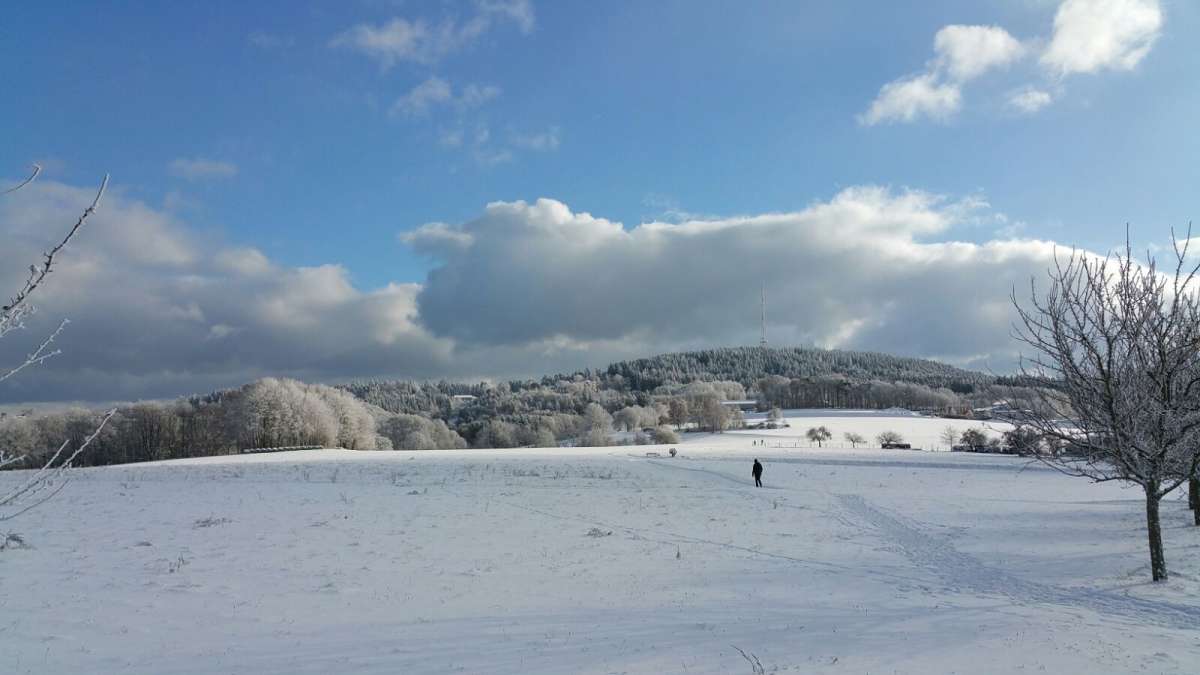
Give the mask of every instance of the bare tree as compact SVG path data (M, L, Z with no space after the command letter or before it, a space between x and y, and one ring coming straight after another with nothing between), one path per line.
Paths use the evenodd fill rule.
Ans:
M888 430L890 431L884 431L877 435L876 440L881 446L903 443L903 436L897 432Z
M852 445L852 448L856 448L860 444L865 444L866 440L862 435L852 432L847 432L843 434L843 438Z
M978 451L986 446L988 442L988 436L981 428L972 428L961 433L961 443L969 448L973 451Z
M1024 425L1020 425L1002 433L1003 443L1006 452L1022 455L1033 455L1042 451L1042 437L1036 430Z
M807 438L812 442L816 442L820 448L823 442L832 438L832 433L826 426L820 426L818 427L810 428L806 433Z
M85 451L98 436L115 413L114 408L104 415L95 430L73 449L67 440L36 470L9 490L0 494L0 522L11 520L44 503L62 490L66 483L67 471L78 456ZM94 200L83 212L61 241L44 253L40 264L29 265L29 274L23 285L7 304L0 306L0 338L25 327L25 320L37 311L29 299L44 283L52 271L59 254L75 236L98 207L108 184L109 176L105 175ZM31 352L14 366L0 369L0 382L7 380L26 368L40 364L60 353L53 345L69 322L65 320ZM28 458L25 454L4 455L0 452L0 469L25 463ZM19 184L0 193L8 195L28 185L41 173L41 166L34 165L32 174Z
M1143 487L1152 577L1156 582L1168 578L1158 508L1161 498L1196 474L1200 436L1200 298L1197 294L1197 265L1187 262L1187 242L1174 239L1174 269L1161 273L1151 255L1143 265L1134 259L1127 239L1125 250L1102 258L1074 251L1065 261L1056 258L1045 294L1040 294L1035 281L1031 281L1029 305L1024 307L1012 294L1019 316L1015 337L1033 351L1021 366L1025 374L1052 378L1059 387L1043 393L1040 409L1026 423L1054 446L1056 451L1036 456L1063 473L1099 481L1126 481Z
M958 431L952 426L947 425L942 431L939 437L942 442L952 449L958 442L960 435Z
M778 425L783 419L783 414L780 408L776 407L772 407L768 413L767 418L768 422L774 425Z

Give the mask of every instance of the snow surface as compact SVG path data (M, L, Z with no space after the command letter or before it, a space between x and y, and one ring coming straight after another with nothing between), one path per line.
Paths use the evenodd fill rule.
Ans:
M800 439L810 425L872 435L892 427L914 443L932 446L947 420L796 412L790 429L687 436L676 459L647 457L665 446L487 451L371 452L328 450L186 460L81 471L58 498L12 524L31 547L0 552L0 673L753 673L739 649L760 661L766 673L1130 673L1195 673L1200 660L1200 528L1190 528L1186 502L1172 496L1163 504L1170 582L1150 585L1139 492L1112 484L1090 484L1013 457L873 449L811 449ZM750 458L763 459L765 489L752 487ZM0 488L21 476L0 474Z

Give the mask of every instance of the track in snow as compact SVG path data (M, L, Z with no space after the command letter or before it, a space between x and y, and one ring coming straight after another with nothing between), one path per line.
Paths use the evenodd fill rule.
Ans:
M951 590L1003 596L1022 604L1050 604L1090 610L1103 615L1112 615L1178 629L1200 629L1200 608L1148 600L1096 590L1058 588L1024 580L987 566L972 556L959 552L950 544L869 503L859 495L846 494L836 496L845 509L870 525L883 537L897 545L906 557L915 564L933 572L943 579Z

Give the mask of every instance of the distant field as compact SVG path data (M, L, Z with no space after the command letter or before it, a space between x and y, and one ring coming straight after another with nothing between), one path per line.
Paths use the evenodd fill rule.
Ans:
M720 434L684 434L681 439L686 444L701 444L715 448L738 448L751 445L751 439L764 439L767 447L790 448L816 446L804 436L810 427L826 426L833 434L832 440L824 443L824 447L851 448L844 438L845 433L856 433L867 439L866 447L879 447L875 437L883 431L896 431L915 448L930 450L951 450L940 437L944 429L949 426L960 432L970 429L980 429L990 436L999 436L1005 431L1012 429L1012 425L1004 422L948 419L925 417L905 411L887 412L856 410L785 410L784 417L790 427L771 430L747 430L731 431ZM760 413L746 414L747 425L764 421L767 415Z

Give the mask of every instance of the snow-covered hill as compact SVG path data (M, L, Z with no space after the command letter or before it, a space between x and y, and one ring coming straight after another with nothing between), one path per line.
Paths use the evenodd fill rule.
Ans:
M1171 581L1149 585L1139 492L1072 479L1012 457L871 449L812 449L799 440L810 423L793 418L791 429L688 437L676 459L647 457L661 447L489 451L359 452L332 450L199 459L81 471L58 498L14 523L30 548L0 551L0 653L5 673L753 673L757 661L767 673L1193 672L1200 661L1200 530L1187 526L1185 503L1172 497L1163 505ZM822 415L813 422L872 436L881 424L929 446L946 421ZM752 487L750 457L763 458L765 489ZM0 487L19 478L0 474Z

